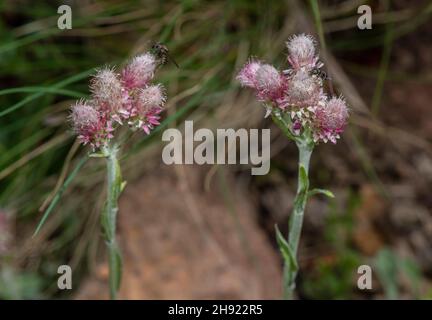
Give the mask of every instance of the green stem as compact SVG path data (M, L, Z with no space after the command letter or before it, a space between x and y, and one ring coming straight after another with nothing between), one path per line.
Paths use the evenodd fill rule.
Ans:
M299 161L298 184L296 196L294 203L295 204L291 218L292 220L290 227L289 242L295 255L297 253L303 219L304 211L307 199L307 196L303 196L302 191L303 189L306 194L309 188L309 181L304 182L300 176L300 169L302 165L306 171L306 175L308 175L309 167L310 160L313 149L307 146L297 144L299 151Z
M309 182L308 175L310 159L313 149L313 143L308 143L307 139L298 139L296 142L299 152L299 159L298 182L297 192L295 197L293 210L290 218L288 242L289 246L292 251L292 254L296 262L296 266L298 266L297 259L297 254L300 238L303 222L304 212L307 200L307 194L309 187ZM297 274L297 267L294 268L292 264L285 262L284 269L284 299L292 299L295 288L295 281Z
M107 171L107 199L104 211L102 215L102 225L108 250L109 262L109 277L110 299L116 299L118 290L120 285L121 275L121 259L116 240L116 221L118 209L118 199L124 186L121 176L120 168L117 156L118 150L117 146L106 146L102 151L106 159Z

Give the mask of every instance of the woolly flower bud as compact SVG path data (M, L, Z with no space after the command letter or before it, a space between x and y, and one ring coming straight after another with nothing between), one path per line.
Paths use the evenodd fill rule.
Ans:
M310 76L308 72L304 70L300 70L292 76L289 80L284 101L285 106L294 107L306 108L307 107L315 107L323 96L321 85L321 82L317 79Z
M104 111L104 112L113 113L117 112L122 105L123 91L121 83L114 71L105 67L104 69L98 70L96 74L91 81L91 85L90 86L94 101L97 109Z
M71 108L71 113L70 117L72 121L74 128L78 134L84 130L91 130L97 126L99 122L99 114L97 110L96 110L85 102L78 102L73 106Z
M283 85L283 79L279 71L269 64L265 64L260 66L256 72L255 78L256 86L258 90L258 94L261 98L266 99L270 99L275 100L279 98L282 94L281 89Z
M309 35L302 34L292 36L286 44L289 51L288 60L294 69L299 69L303 67L310 69L314 68L317 64L318 58L316 55L315 42L313 37Z
M85 144L89 143L93 140L94 136L100 127L99 112L82 100L71 107L71 112L70 117L73 127L74 131L78 136L81 141Z
M314 123L313 122L314 130L314 140L317 141L321 140L325 142L330 141L336 144L336 139L338 139L340 134L344 129L346 125L347 121L349 115L348 108L344 99L340 97L333 97L323 106L318 107L315 112Z
M137 106L139 114L143 116L147 112L153 108L160 108L164 105L166 98L165 94L161 85L153 85L141 90L138 97L138 101Z
M155 70L157 65L155 56L149 53L148 53L134 57L131 61L124 69L122 73L122 80L125 87L127 89L141 88L148 84L149 81L153 78Z
M259 62L254 60L250 60L250 61L246 63L242 69L241 69L236 78L241 84L242 86L256 88L256 76L258 69L263 65Z

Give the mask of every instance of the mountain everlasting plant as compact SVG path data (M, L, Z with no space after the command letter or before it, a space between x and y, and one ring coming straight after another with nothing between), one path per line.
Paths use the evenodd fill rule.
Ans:
M83 145L89 145L92 151L90 157L102 157L106 159L107 179L107 197L101 219L102 227L108 250L110 275L109 277L110 295L112 299L116 298L120 283L121 275L121 258L116 239L116 218L118 210L118 199L126 183L122 180L120 167L118 159L120 148L119 142L116 138L116 130L122 126L127 126L132 130L141 130L148 134L155 126L159 125L160 114L163 110L166 98L164 88L159 84L151 84L156 69L159 64L158 60L153 54L147 53L133 58L118 74L114 69L104 68L97 71L90 82L91 97L88 101L82 100L75 103L71 108L70 119L74 132Z
M289 68L281 72L272 66L256 59L250 59L238 74L237 79L243 86L252 88L255 92L258 100L262 102L267 111L266 116L271 115L273 120L280 128L288 138L295 142L299 150L298 183L297 191L289 223L288 238L284 238L276 225L276 233L277 241L284 259L284 298L292 298L295 287L295 281L298 270L297 255L305 208L308 197L314 194L320 193L333 197L331 192L321 189L310 190L308 175L310 158L313 150L316 145L329 142L336 143L345 127L349 116L347 104L342 97L330 97L324 92L322 72L323 63L319 59L314 38L303 34L291 37L287 43Z

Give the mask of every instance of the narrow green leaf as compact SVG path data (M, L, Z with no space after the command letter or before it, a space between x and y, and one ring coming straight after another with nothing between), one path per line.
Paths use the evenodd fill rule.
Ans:
M122 181L120 188L120 193L123 191L127 184L127 181Z
M277 225L275 225L276 234L276 238L278 245L283 257L286 264L290 266L290 270L295 273L298 269L298 265L295 256L291 247L284 237L283 236L279 229Z
M107 156L101 152L96 152L94 153L89 154L89 157L96 158L103 158Z
M308 197L311 197L317 194L321 194L326 196L330 198L335 198L334 194L329 190L316 188L314 189L309 191L308 193Z
M318 1L319 0L309 0L309 3L311 7L317 31L320 41L321 46L323 49L323 51L325 51L326 45L321 17Z

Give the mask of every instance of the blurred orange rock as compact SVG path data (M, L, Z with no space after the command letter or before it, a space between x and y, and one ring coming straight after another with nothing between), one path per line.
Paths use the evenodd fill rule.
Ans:
M206 192L202 186L205 172L202 168L182 166L175 169L171 167L162 167L138 182L129 184L120 200L119 223L119 238L124 262L123 277L119 298L124 299L265 299L280 298L281 290L281 261L276 250L272 246L258 225L256 213L246 194L230 180L225 187L227 192L222 195L217 183L219 179L215 176L210 190ZM106 264L96 270L97 276L92 276L81 286L76 299L108 299L108 292L106 276Z

